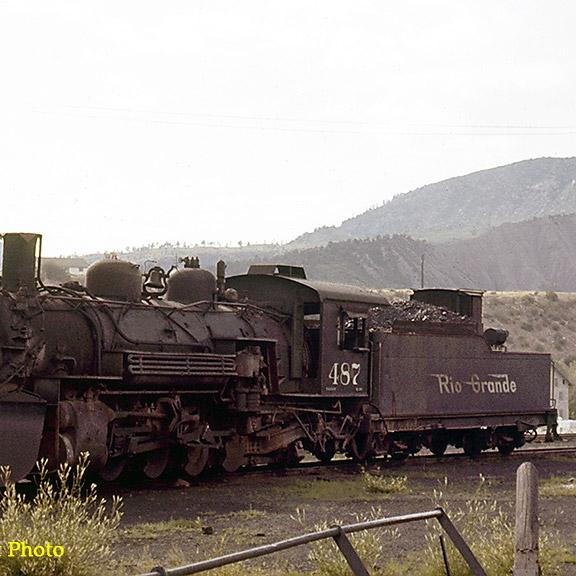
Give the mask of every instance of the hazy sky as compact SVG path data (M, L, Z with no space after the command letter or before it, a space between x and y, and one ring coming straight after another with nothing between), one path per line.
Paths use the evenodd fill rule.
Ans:
M37 231L44 234L45 254L83 253L165 241L286 241L322 225L333 225L397 194L434 181L528 158L576 155L576 41L574 35L576 3L568 1L383 1L170 0L166 1L0 0L0 231Z

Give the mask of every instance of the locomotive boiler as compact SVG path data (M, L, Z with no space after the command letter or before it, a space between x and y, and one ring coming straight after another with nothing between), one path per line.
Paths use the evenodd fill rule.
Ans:
M231 472L246 464L265 462L288 464L300 460L304 447L325 461L339 451L361 460L382 454L401 459L425 446L439 454L451 443L472 455L491 447L507 453L523 443L524 432L546 423L555 413L550 407L550 356L512 353L491 344L482 333L479 322L462 325L395 322L389 331L370 328L371 309L391 306L377 291L306 280L303 268L288 266L253 266L247 275L225 278L222 263L216 276L198 267L197 259L185 258L183 267L166 272L157 266L142 276L137 265L110 258L90 266L85 287L74 283L47 287L40 281L41 235L17 233L4 235L0 327L0 465L9 465L16 479L31 473L38 458L46 458L51 466L75 462L82 452L89 452L92 469L105 479L116 479L127 467L153 479L167 472L196 476L212 465Z

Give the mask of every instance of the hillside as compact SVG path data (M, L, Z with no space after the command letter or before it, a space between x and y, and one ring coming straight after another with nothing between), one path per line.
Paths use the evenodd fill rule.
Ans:
M310 279L347 283L372 287L409 288L421 286L421 258L425 256L425 285L439 287L474 288L488 290L531 290L576 292L576 259L573 254L576 243L576 214L538 218L525 222L501 225L474 238L435 244L402 235L381 236L371 239L356 239L308 249L285 251L278 246L217 247L211 246L180 246L166 245L145 247L119 254L121 258L136 262L146 269L158 264L168 269L182 257L192 255L199 256L203 267L213 270L218 259L226 260L228 275L245 273L252 263L284 263L304 266ZM90 262L98 259L100 255L90 255L85 258Z
M475 236L495 226L508 222L518 222L542 216L576 213L576 158L539 158L481 171L431 184L397 196L381 206L347 220L337 227L323 227L313 232L304 234L287 245L288 249L305 248L356 238L366 238L399 233L433 241L438 241Z
M286 252L283 254L267 255L268 263L270 256L277 256L278 262L304 266L309 279L384 288L408 288L420 285L421 267L421 256L425 254L425 271L427 285L442 286L473 286L473 280L453 267L440 248L435 247L422 240L418 240L402 235L395 235L366 240L353 240L331 243L326 246ZM250 264L265 261L261 259L251 259L228 263L229 274L246 272Z
M532 219L531 221L499 226L473 239L456 241L439 246L449 263L463 275L471 280L475 287L492 290L547 290L576 291L576 260L573 249L576 245L576 214ZM455 281L450 277L453 287Z
M484 296L484 327L506 328L510 333L507 343L508 349L535 352L547 352L552 354L555 360L576 366L576 293L540 292L499 292L489 291Z
M576 243L576 214L539 218L526 222L502 225L472 239L433 244L401 235L385 236L369 239L330 243L325 246L263 256L229 263L229 273L244 273L250 264L275 258L282 263L304 265L309 278L375 287L404 288L419 286L421 281L421 257L425 254L425 285L438 287L473 288L488 290L544 290L576 291L576 259L573 254Z

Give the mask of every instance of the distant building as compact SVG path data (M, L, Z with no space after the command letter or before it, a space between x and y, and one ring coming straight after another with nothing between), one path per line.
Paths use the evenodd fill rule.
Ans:
M89 264L84 258L74 257L68 257L64 258L42 258L42 277L44 281L59 283L68 281L72 279L82 279Z
M64 258L52 257L51 257L41 259L44 264L53 264L63 269L72 275L77 275L85 273L86 269L89 265L87 261L83 258L77 257L68 257Z
M552 396L555 401L555 404L558 411L558 416L563 419L569 419L569 395L570 387L573 386L570 375L564 366L558 363L553 363L553 385Z

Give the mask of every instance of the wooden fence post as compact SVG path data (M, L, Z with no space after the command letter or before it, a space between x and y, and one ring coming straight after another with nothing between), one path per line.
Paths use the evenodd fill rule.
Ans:
M519 466L517 471L516 494L515 548L513 576L537 576L541 574L538 557L538 475L536 467L532 463L526 462Z

